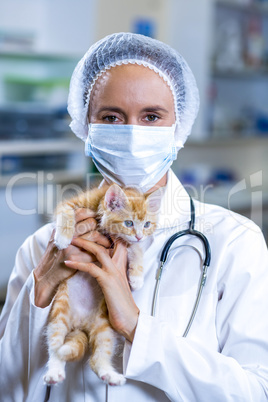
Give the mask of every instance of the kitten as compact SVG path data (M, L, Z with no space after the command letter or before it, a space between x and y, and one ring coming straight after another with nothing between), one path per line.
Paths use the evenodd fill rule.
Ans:
M117 335L109 323L107 307L101 290L95 279L83 272L79 271L71 277L61 283L58 289L50 311L47 335L49 354L48 369L43 381L48 384L55 384L61 382L65 379L65 366L67 361L79 360L83 357L88 348L90 348L90 358L89 362L92 369L104 382L113 385L121 385L125 383L125 379L123 375L116 372L112 365L113 351ZM60 249L67 248L73 238L75 227L75 208L89 208L95 212L98 223L98 230L105 234L121 239L128 244L128 278L131 289L136 290L142 287L143 281L142 252L138 243L154 232L157 224L157 211L160 205L160 189L149 195L140 194L137 190L128 188L124 190L114 183L109 187L104 187L87 191L77 197L60 204L56 211L56 221L55 244Z

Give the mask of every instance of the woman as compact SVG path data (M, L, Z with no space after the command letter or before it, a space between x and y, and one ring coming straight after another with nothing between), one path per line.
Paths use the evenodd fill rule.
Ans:
M268 266L266 245L259 229L245 218L243 222L230 212L218 207L195 202L196 214L196 228L207 236L211 246L212 257L207 280L195 320L186 338L182 336L190 316L197 293L201 262L204 252L199 239L186 236L180 239L179 244L189 246L172 249L163 275L155 317L150 316L155 285L155 277L163 245L172 234L189 227L190 215L190 200L185 190L169 168L189 134L198 110L198 94L192 73L182 57L169 47L155 40L134 34L122 33L108 36L90 48L75 70L71 82L69 101L69 112L73 120L71 126L75 134L86 141L86 153L91 156L105 181L138 186L146 193L160 186L163 191L158 229L144 245L145 284L141 289L131 293L126 278L126 250L123 244L117 244L114 254L110 257L108 239L95 231L96 223L90 211L77 210L76 237L65 251L59 251L54 247L52 225L46 225L25 241L16 258L16 263L9 282L7 301L2 314L1 329L1 401L43 400L45 392L43 378L47 357L44 339L44 332L51 302L59 283L78 269L86 272L96 278L104 293L112 326L123 337L116 353L116 368L125 374L127 381L123 387L106 387L89 368L85 360L68 364L65 382L52 389L50 401L169 401L268 401L268 325L267 310ZM101 263L102 269L93 263L97 260Z

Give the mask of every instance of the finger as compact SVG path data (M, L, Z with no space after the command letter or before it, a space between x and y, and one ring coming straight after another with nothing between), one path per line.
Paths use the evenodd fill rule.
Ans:
M81 271L89 273L91 276L97 279L101 277L103 273L102 269L93 263L85 263L76 261L66 260L64 262L67 267L70 268Z
M71 245L66 249L64 250L64 254L61 259L62 263L65 260L70 260L75 261L88 263L96 261L96 257L91 253L90 253L72 245Z
M108 268L111 266L112 261L109 255L109 252L102 246L93 242L87 240L80 237L79 238L75 238L72 240L72 244L85 250L93 254L100 263L104 266Z
M49 241L53 241L54 243L54 238L56 230L55 227L52 231L51 236Z
M105 247L105 248L109 248L111 247L111 243L109 239L105 236L103 235L99 232L95 230L85 234L82 236L81 237L87 240L92 241Z
M91 231L96 229L97 225L97 223L96 219L92 218L88 218L84 220L77 223L75 227L75 231L74 236L81 236Z
M96 215L96 213L90 209L86 208L79 208L75 210L75 216L76 222L79 222L91 217L93 217L93 219Z
M117 242L115 245L114 252L112 259L115 264L119 269L124 271L125 272L126 272L127 266L127 258L128 252L127 254L127 249L126 245L121 242Z

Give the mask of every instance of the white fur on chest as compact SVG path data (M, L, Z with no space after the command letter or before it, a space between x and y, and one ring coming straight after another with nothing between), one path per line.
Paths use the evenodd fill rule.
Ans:
M80 321L89 320L90 316L94 312L98 305L100 300L103 296L102 292L96 280L86 273L78 271L75 275L68 280L68 285L69 303L72 315L75 321Z

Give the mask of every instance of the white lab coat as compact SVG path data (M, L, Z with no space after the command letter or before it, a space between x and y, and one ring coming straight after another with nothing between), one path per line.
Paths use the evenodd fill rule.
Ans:
M108 401L118 402L181 401L185 402L268 401L268 266L267 249L261 232L252 222L220 207L195 202L196 210L196 228L207 236L211 245L212 257L207 280L195 320L187 338L181 338L188 321L196 295L201 269L200 255L192 247L179 247L172 249L162 277L156 317L151 317L151 310L156 271L159 265L159 257L164 243L175 232L189 226L190 207L188 196L174 174L170 173L162 204L159 228L151 239L144 243L144 258L145 280L143 288L132 293L141 312L133 343L121 341L116 350L116 364L119 370L124 371L128 382L122 387L108 387ZM43 254L53 227L49 223L27 239L17 253L15 266L10 278L6 304L3 310L0 327L1 349L0 402L43 401L45 393L43 378L48 357L44 337L49 308L37 308L34 303L34 281L32 272ZM106 397L106 387L91 370L85 359L81 362L68 363L65 382L52 388L50 401L91 402L104 402ZM204 255L202 245L198 239L187 236L179 240L176 245L193 245Z

